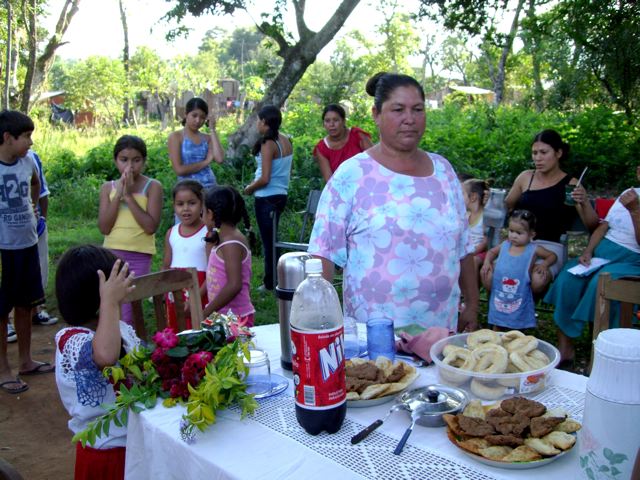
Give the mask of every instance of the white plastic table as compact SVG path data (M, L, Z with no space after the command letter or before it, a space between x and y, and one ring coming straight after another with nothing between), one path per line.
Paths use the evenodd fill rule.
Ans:
M350 438L365 426L384 416L393 402L366 408L349 408L342 429L334 435L323 433L317 436L310 436L296 423L291 381L288 389L277 396L261 400L259 409L250 417L240 420L239 408L218 412L217 422L204 433L198 433L196 443L189 445L179 438L179 423L185 408L179 406L168 409L159 404L153 409L129 415L125 476L127 480L164 479L284 479L295 478L333 480L352 479L474 479L516 479L544 475L545 480L575 478L579 468L578 445L562 457L534 470L508 470L480 464L464 454L448 440L445 429L416 426L401 455L394 455L393 450L411 420L406 412L395 412L379 429L357 445L351 445ZM555 369L547 388L540 394L533 397L551 407L562 406L581 422L587 378ZM279 324L255 327L257 345L269 353L273 372L291 377L280 368ZM419 368L420 375L412 387L437 383L435 367Z

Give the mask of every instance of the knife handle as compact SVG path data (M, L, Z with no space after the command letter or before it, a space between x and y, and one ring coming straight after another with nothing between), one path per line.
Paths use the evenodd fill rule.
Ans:
M361 441L365 438L376 429L382 425L383 421L379 419L370 425L351 438L351 443L355 445Z
M396 455L400 455L412 431L412 426L410 426L405 432L393 453Z

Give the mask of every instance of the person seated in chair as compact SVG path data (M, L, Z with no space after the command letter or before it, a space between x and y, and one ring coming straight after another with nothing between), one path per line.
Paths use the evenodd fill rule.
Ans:
M575 354L572 339L580 336L586 323L593 320L598 280L598 276L604 272L610 272L613 279L628 275L640 275L640 187L626 189L618 198L603 221L593 233L586 248L580 257L567 263L554 282L544 298L545 302L555 305L554 320L558 327L559 347L563 361L569 363L573 361ZM588 267L595 256L610 261L601 268L585 276L579 276L569 273L568 269L579 263ZM619 320L619 311L615 308L612 312L612 325L617 325ZM640 165L637 166L637 176L640 181Z

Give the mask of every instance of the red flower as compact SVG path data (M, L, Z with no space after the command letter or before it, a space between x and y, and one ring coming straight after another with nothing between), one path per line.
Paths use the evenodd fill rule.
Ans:
M170 349L178 345L179 340L177 334L170 328L165 328L164 330L155 334L152 338L156 345L160 348L164 350Z

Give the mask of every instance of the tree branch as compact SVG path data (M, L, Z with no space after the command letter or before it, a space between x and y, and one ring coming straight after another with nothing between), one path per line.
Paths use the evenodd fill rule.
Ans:
M313 32L308 28L304 20L304 16L306 0L292 0L294 7L298 32L301 40L306 39L312 36Z

